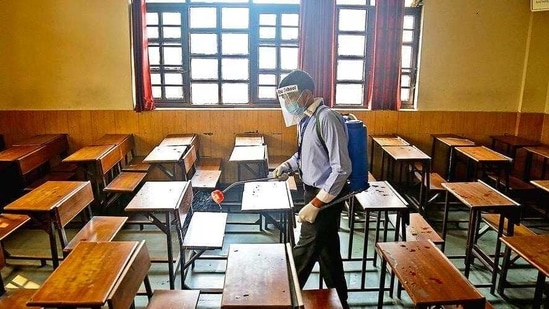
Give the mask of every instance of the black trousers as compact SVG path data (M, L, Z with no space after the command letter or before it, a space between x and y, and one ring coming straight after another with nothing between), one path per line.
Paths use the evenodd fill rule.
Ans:
M340 218L344 203L339 204L320 211L314 223L302 222L299 240L293 249L293 253L300 286L303 288L309 277L316 262L319 262L320 268L320 275L324 280L328 288L336 288L339 298L345 307L348 296L347 285L344 275L343 263L340 252L340 241L338 233ZM319 189L306 186L304 196L305 205L318 194ZM340 195L341 197L349 191L344 189Z

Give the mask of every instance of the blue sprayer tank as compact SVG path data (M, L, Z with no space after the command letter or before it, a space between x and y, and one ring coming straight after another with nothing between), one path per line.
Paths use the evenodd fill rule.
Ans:
M367 129L363 122L357 119L350 119L349 117L345 117L349 136L348 148L350 157L352 164L352 171L349 179L351 191L362 191L368 188L368 172L369 168L368 164L367 145Z

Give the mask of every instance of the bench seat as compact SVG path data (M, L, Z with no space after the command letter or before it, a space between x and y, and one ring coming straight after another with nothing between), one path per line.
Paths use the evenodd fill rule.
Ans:
M221 162L222 162L221 158L204 157L200 157L196 165L196 170L214 170L216 171L221 170Z
M191 183L193 188L202 189L215 189L218 183L221 176L221 170L203 170L197 169L193 175L191 179Z
M146 309L159 309L178 308L187 309L196 308L200 294L200 290L155 290L152 297L147 306Z
M410 224L406 226L406 241L431 240L435 244L440 245L444 243L444 241L440 235L433 229L420 213L410 213ZM390 214L389 219L392 225L395 226L396 224L396 214Z
M145 158L143 157L134 157L127 165L122 168L122 171L129 172L140 172L147 173L150 168L150 164L141 162Z
M497 231L499 226L500 214L482 214L482 218L485 223L491 228ZM522 224L514 225L513 232L513 236L532 236L537 234ZM503 236L509 236L507 230L508 232L508 221L505 217L504 221Z
M302 296L305 309L343 309L342 305L335 288L328 289L302 290Z
M0 308L13 309L33 309L44 308L37 306L26 306L27 301L32 297L37 290L33 289L24 289L20 288L22 289L9 290L4 294L0 296Z
M105 192L120 193L133 193L146 177L146 173L122 172L115 177L104 189Z
M74 180L76 175L74 172L51 172L36 180L24 188L24 191L27 192L31 191L48 181L65 181Z
M123 227L128 218L129 217L101 216L94 216L87 223L72 239L63 250L64 255L68 255L80 241L92 241L96 242L103 241L111 241Z

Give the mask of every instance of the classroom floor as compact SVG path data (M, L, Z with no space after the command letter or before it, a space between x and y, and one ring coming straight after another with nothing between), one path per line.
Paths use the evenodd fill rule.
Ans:
M37 288L48 276L52 272L51 262L41 268L38 261L8 260L8 266L1 271L7 287L26 288ZM223 287L225 260L199 260L187 276L186 284L193 288L207 290L220 291ZM212 251L211 254L226 255L231 243L269 243L278 242L279 236L278 231L272 229L262 230L256 225L228 224L223 250ZM23 229L10 236L5 243L7 250L13 254L38 255L47 255L49 251L47 236L42 230ZM166 251L165 235L153 226L145 226L143 231L136 226L129 226L122 230L116 240L136 240L147 239L146 243L152 257L163 257ZM529 308L534 294L533 288L519 289L506 289L506 298L490 294L488 288L480 288L480 292L497 308ZM450 225L445 252L448 256L464 254L467 225L455 223ZM349 292L349 303L352 308L377 308L378 292ZM165 263L153 263L149 274L153 289L168 289L167 267ZM349 289L358 288L360 284L360 261L346 261L344 265ZM221 293L202 293L199 300L198 308L220 308ZM401 299L391 298L386 294L383 308L413 308L412 303L404 291ZM536 273L533 269L510 270L509 281L535 281ZM347 214L342 215L340 234L342 256L347 257L349 233ZM352 257L362 256L363 222L356 225ZM488 281L489 274L478 261L472 269L470 280L475 283ZM379 283L379 262L375 268L369 261L366 276L367 286L377 287ZM493 252L496 232L489 232L480 239L479 243ZM229 222L243 221L254 222L258 216L233 213L229 215ZM315 269L305 288L318 288L318 270ZM146 296L136 296L136 308L145 308L147 301ZM441 212L435 206L429 213L429 217L435 220L441 216ZM450 259L458 269L463 270L463 259ZM456 212L451 214L453 219L466 218L466 212ZM373 251L373 232L369 237L369 256ZM534 228L538 233L547 233L546 227ZM67 229L68 238L75 234L76 229ZM434 227L440 231L440 224L433 223ZM176 287L179 287L179 278L176 278Z

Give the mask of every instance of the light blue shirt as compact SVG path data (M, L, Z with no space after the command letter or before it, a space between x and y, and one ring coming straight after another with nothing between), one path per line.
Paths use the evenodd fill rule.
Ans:
M317 196L322 202L327 203L334 199L341 191L345 184L351 172L351 162L348 151L348 134L346 126L342 117L337 113L329 111L324 107L321 98L317 98L313 104L311 104L305 112L305 117L311 117L302 132L299 124L298 127L298 143L301 143L301 158L299 158L299 150L287 161L293 170L301 169L303 182L310 186L316 187L321 189ZM317 117L319 117L320 132L329 153L326 153L321 141L318 136L316 127Z

